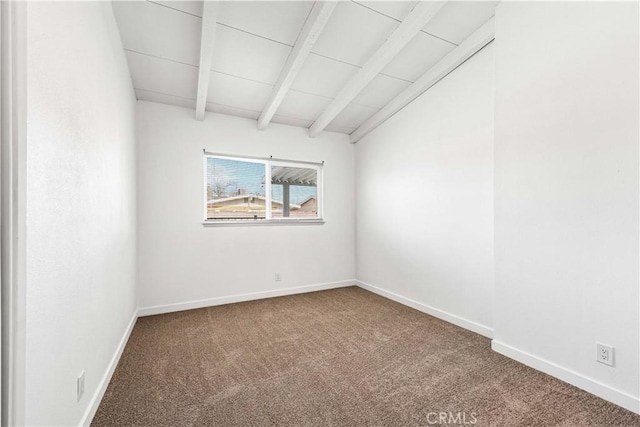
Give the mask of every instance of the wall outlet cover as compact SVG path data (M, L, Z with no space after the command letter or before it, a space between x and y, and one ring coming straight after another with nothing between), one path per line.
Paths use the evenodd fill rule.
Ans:
M79 376L78 375L77 382L77 401L79 402L81 399L84 393L85 389L85 373L83 370Z
M605 364L609 366L614 366L614 347L610 346L601 343L597 343L597 349L596 360L601 363Z

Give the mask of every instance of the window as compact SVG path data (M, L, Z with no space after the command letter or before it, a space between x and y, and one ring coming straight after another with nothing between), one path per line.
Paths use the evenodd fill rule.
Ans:
M322 164L269 159L231 157L211 154L204 154L205 170L205 223L287 223L322 222L321 184Z

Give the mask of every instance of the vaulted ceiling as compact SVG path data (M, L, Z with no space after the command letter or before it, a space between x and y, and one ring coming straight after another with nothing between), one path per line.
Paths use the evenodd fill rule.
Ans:
M324 130L351 134L353 143L388 118L493 39L492 19L496 2L341 1L336 3L304 1L206 1L157 1L115 1L113 4L137 99L187 107L201 111L195 115L202 120L204 110L254 119L264 128L271 122L309 128L312 137Z

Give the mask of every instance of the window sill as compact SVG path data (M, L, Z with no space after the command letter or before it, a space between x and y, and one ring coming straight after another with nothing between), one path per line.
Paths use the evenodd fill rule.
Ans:
M273 219L269 220L211 220L203 221L202 224L205 227L218 227L241 226L289 226L312 225L321 225L326 222L322 219L294 219L282 220Z

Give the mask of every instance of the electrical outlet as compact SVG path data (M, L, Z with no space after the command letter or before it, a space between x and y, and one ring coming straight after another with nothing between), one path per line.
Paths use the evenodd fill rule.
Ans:
M611 366L614 366L614 347L608 346L604 344L597 343L597 351L596 360L601 363Z
M276 272L275 275L275 281L281 281L281 278L280 273Z
M77 379L77 401L79 402L81 399L84 393L85 389L85 373L83 370L80 375Z

